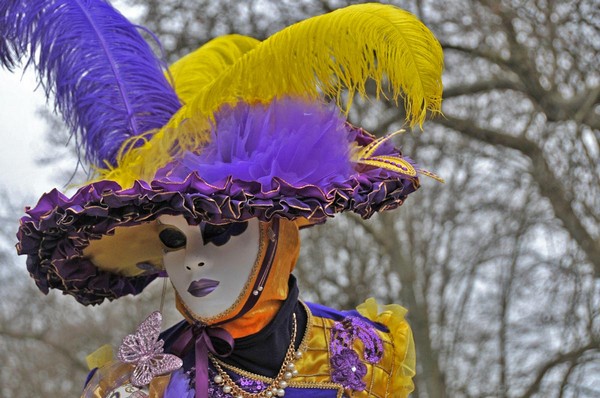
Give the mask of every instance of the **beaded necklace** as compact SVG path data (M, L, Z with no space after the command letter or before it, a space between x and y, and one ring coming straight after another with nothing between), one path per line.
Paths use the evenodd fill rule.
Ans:
M284 397L289 380L298 375L298 371L295 368L294 361L303 357L303 343L296 351L294 346L297 334L297 325L296 314L293 314L293 329L290 342L282 365L276 377L272 381L266 389L257 393L250 393L245 391L235 383L229 375L223 368L233 368L210 354L209 357L211 361L218 373L212 380L223 389L223 393L230 394L236 398L261 398Z

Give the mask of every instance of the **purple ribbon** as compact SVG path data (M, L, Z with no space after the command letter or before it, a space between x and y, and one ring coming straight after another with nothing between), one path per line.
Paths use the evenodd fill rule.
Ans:
M234 340L230 333L223 328L199 324L190 324L172 346L173 351L180 353L181 356L190 350L193 343L195 350L195 398L208 398L208 353L221 357L227 357L233 352L234 346ZM228 345L228 349L224 352L218 352L214 347L212 339L218 339L223 341Z

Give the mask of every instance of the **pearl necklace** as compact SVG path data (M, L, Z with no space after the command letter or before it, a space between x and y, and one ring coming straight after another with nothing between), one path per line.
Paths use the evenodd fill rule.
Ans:
M236 384L231 378L228 373L223 370L223 367L232 368L209 353L209 358L216 369L218 373L212 380L221 387L224 393L230 394L236 398L261 398L284 397L289 380L298 375L294 362L296 360L302 358L302 344L297 352L294 346L297 333L297 324L296 315L294 312L293 317L293 330L289 347L288 347L284 361L276 377L265 390L255 393L250 393L245 391Z

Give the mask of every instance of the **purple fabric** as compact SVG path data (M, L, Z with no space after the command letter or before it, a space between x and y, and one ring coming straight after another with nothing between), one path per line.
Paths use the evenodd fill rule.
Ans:
M358 353L353 350L354 341L358 339L362 342L364 349L363 356L365 361L371 364L375 364L379 362L383 355L383 342L376 332L374 327L361 318L352 316L349 316L341 321L335 323L331 330L330 352L331 352L330 362L332 370L332 380L337 383L341 383L344 387L357 391L363 391L367 385L362 380L368 370L359 357Z
M209 369L209 379L208 394L207 396L211 398L233 398L232 395L224 392L223 393L222 386L221 386L214 382L214 378L217 374L217 372L212 369Z
M182 182L154 181L152 185L137 181L132 188L123 190L116 182L104 181L91 184L82 188L69 199L56 190L42 196L36 207L27 211L28 215L22 218L18 234L17 252L28 256L27 268L42 292L47 293L49 288L57 288L73 296L82 304L100 304L105 298L112 299L129 294L137 294L158 275L154 274L132 277L125 277L99 270L94 264L83 256L83 251L91 239L99 239L103 235L112 234L115 228L134 225L155 220L160 214L183 214L191 224L207 219L216 224L232 221L243 221L255 217L265 221L278 217L293 219L304 216L315 222L322 221L338 212L351 210L367 219L376 212L395 208L401 205L408 194L415 190L419 183L417 179L371 177L368 172L351 177L345 184L327 191L311 185L296 187L275 178L275 189L263 193L257 183L248 183L229 179L222 185L216 187L206 183L195 172Z
M389 333L389 329L385 325L375 322L363 317L358 311L354 310L350 310L342 311L338 310L316 303L308 302L304 302L309 308L312 314L317 317L321 317L334 320L340 322L349 317L359 318L366 323L367 327L373 327L385 333Z
M187 374L180 370L172 374L171 379L164 394L164 398L194 398L193 382ZM285 396L292 398L303 398L307 397L316 398L335 398L337 395L337 389L307 388L299 388L289 387L285 389ZM266 383L239 376L235 374L230 374L233 380L244 390L249 393L254 394L259 393L267 388ZM232 398L232 394L227 394L222 391L222 387L213 381L218 372L209 367L208 374L209 380L208 397L213 398ZM191 369L192 375L194 370Z
M229 373L230 376L235 383L245 391L249 393L254 394L258 393L266 389L267 385L263 382L254 380L244 377L235 374ZM211 368L209 368L209 376L208 397L213 398L234 398L231 394L224 393L221 386L212 381L217 374L217 372Z
M171 374L171 377L164 394L163 398L194 398L195 394L194 390L190 387L190 379L182 369L181 369Z
M285 398L306 398L308 397L313 398L337 398L337 389L311 388L294 388L288 387L285 391ZM343 397L347 397L345 394Z
M250 105L243 103L222 110L217 114L210 141L200 154L187 153L182 160L172 163L159 173L159 177L168 173L170 181L182 181L195 170L208 184L221 184L229 178L247 182L259 182L261 191L267 192L277 187L276 177L293 186L313 185L323 190L344 182L353 172L349 154L350 146L356 135L333 105L325 105L319 102L288 99L275 100L268 105Z
M9 68L15 65L29 52L29 62L34 65L42 81L48 98L55 98L56 106L73 132L78 134L80 143L85 150L87 160L99 167L105 167L104 160L115 166L116 153L126 139L141 135L163 126L180 107L178 98L162 72L162 65L138 31L139 27L132 24L105 0L48 0L30 1L9 0L0 2L0 62Z
M186 351L191 348L191 343L194 342L195 364L195 393L197 397L208 396L209 390L209 364L208 353L223 357L230 355L234 348L234 339L225 329L218 327L214 327L198 324L196 325L190 325L173 345L172 350L177 353L180 357L184 357ZM212 339L219 339L226 343L229 348L227 352L219 352L213 347Z
M195 369L191 369L187 374L180 370L173 373L164 394L164 398L194 398L197 393L194 389L195 381L189 376L195 374ZM234 374L229 373L230 376L237 385L245 391L254 394L261 392L267 388L267 384L258 380L254 380ZM207 370L207 390L206 395L199 395L214 398L232 398L231 394L224 393L221 386L214 382L214 378L218 373L211 366Z

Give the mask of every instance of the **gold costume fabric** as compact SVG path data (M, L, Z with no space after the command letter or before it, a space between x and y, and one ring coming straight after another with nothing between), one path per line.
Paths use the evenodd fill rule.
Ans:
M291 380L286 390L286 397L310 397L312 393L327 390L331 391L331 398L353 397L368 398L405 398L414 388L412 378L415 373L415 353L412 332L404 317L406 310L398 305L379 306L373 298L358 307L358 313L342 312L311 304L305 305L308 315L308 322L303 341L306 347L303 356L294 362L298 375ZM360 321L382 344L381 356L375 364L368 361L366 353L368 342L357 337L348 348L356 353L366 371L360 382L365 387L361 390L354 390L335 380L335 373L339 370L334 360L334 330L350 318ZM103 398L120 386L128 386L131 367L117 362L108 362L92 378L82 396L84 398ZM169 376L161 376L153 380L150 386L149 398L162 398L169 381ZM273 379L250 373L231 366L227 366L228 371L250 380L268 383Z

